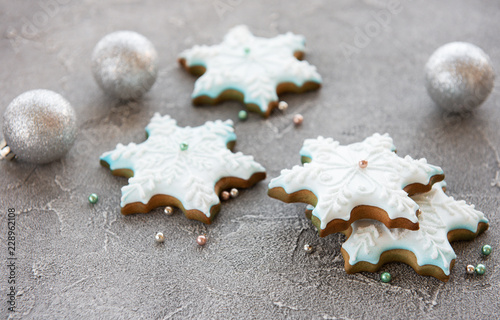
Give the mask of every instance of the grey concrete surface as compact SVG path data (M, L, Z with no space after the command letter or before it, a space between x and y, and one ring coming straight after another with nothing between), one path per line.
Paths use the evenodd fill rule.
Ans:
M0 162L0 258L1 318L20 319L383 319L458 319L496 319L499 308L499 260L500 144L500 93L497 85L488 100L476 112L462 116L446 115L435 107L423 87L423 68L429 55L442 44L458 40L474 43L489 53L497 72L500 68L499 23L499 1L400 1L399 13L386 15L383 28L373 14L387 8L387 0L235 1L133 1L62 0L0 1L0 113L20 92L43 87L60 93L72 103L78 115L79 138L65 159L41 166L12 162ZM305 205L281 203L266 196L267 183L283 169L300 163L298 152L304 139L324 135L350 144L376 132L390 132L401 154L427 158L430 163L443 166L450 195L473 203L490 218L490 229L474 241L453 243L458 258L448 283L417 275L408 265L393 263L382 267L394 276L391 284L380 283L378 273L345 274L339 248L345 237L335 234L321 239L303 213ZM112 176L98 161L99 155L120 143L144 141L144 129L154 112L171 115L181 125L198 125L208 120L233 118L238 139L236 150L252 155L268 169L268 178L225 204L212 226L189 220L180 213L168 217L159 209L147 214L122 216L119 211L120 189L127 179ZM230 101L214 107L192 107L190 100L194 79L177 65L177 53L196 44L217 44L231 26L246 23L256 35L270 36L289 31L305 35L309 46L306 59L316 66L325 79L322 90L301 95L285 94L289 107L285 113L275 112L266 120L253 113L245 123L236 121L240 105ZM122 29L138 31L153 42L160 56L160 71L157 83L140 102L121 103L105 97L93 79L90 68L90 56L95 43L107 33ZM7 311L7 208L16 209L16 266L17 312ZM342 48L355 45L357 30L371 29L371 36L348 56ZM465 276L466 264L484 262L488 270L483 277ZM479 248L487 242L496 250L488 259L482 259ZM299 129L292 126L292 116L300 111L306 119ZM206 232L210 240L204 248L196 246L196 236ZM157 230L167 234L164 245L156 245L153 239ZM91 207L86 198L92 192L99 194L99 203ZM314 245L316 251L308 256L302 249L304 244Z

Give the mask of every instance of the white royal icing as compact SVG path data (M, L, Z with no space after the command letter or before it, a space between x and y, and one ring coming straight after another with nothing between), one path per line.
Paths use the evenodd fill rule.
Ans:
M342 247L349 255L349 264L354 265L359 262L364 261L374 264L378 263L382 252L394 249L402 249L410 251L416 255L418 266L431 265L441 268L446 275L450 275L450 262L457 257L446 237L450 231L462 229L475 233L480 222L489 223L483 213L474 209L474 205L468 205L463 201L457 201L445 194L443 190L444 182L435 184L430 192L412 197L420 206L419 224L420 228L416 231L396 228L390 229L378 221L370 220L358 220L352 224L352 233Z
M162 117L156 112L146 129L148 136L147 140L140 144L131 143L126 146L118 144L115 150L102 154L101 159L109 164L111 170L122 169L128 169L134 171L134 176L128 180L129 184L122 188L121 207L137 202L147 204L152 197L160 194L167 195L177 198L183 205L186 210L197 209L210 218L210 208L220 202L218 196L214 190L215 184L223 177L235 177L248 180L253 174L266 171L260 164L254 161L252 156L246 156L240 152L234 153L227 149L227 143L237 140L231 121L209 121L198 127L178 127L175 120L166 115ZM180 150L182 142L188 145L186 151Z
M281 171L281 175L270 182L269 188L281 187L289 194L303 190L310 190L318 199L312 214L321 221L321 229L325 229L329 222L335 219L349 220L353 208L360 205L375 206L386 211L390 219L403 218L407 219L414 223L418 222L416 214L419 207L408 195L403 188L410 184L417 183L427 185L431 177L435 175L443 174L442 169L436 166L429 165L425 159L415 160L408 156L401 158L394 152L395 148L391 138L387 135L375 134L362 142L343 146L333 139L320 137L306 140L300 152L301 156L313 159L310 163ZM368 161L367 168L361 168L358 163L363 160Z
M185 59L187 67L202 66L206 68L206 72L196 80L194 91L192 97L208 96L214 99L227 89L234 89L244 93L244 102L248 104L252 103L258 105L263 114L267 111L270 102L278 101L276 90L278 83L290 82L300 87L306 82L314 82L321 83L321 77L313 66L306 61L300 61L293 56L295 51L305 51L305 40L303 36L287 33L270 39L253 36L245 25L235 27L229 31L221 44L212 46L198 45L181 53L180 58Z

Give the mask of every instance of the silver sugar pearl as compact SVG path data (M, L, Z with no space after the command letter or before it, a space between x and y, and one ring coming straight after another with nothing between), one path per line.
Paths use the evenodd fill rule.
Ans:
M104 91L111 96L125 100L132 99L138 99L152 87L156 80L158 72L158 55L152 43L145 37L135 32L129 31L118 31L107 35L100 40L95 47L92 56L92 69L95 79L99 85Z
M0 142L0 159L12 160L15 156L15 154L13 153L4 138Z
M439 106L444 109L451 112L462 112L471 111L481 105L486 99L493 89L495 76L491 61L487 54L481 49L473 44L462 42L453 42L444 45L437 49L430 57L425 67L425 84L428 92L433 101Z
M3 126L3 132L5 141L10 149L16 156L19 160L34 163L41 164L51 162L60 158L66 154L73 145L77 135L76 115L73 108L67 100L57 93L47 90L39 89L25 92L14 99L9 105L4 113Z
M165 214L170 216L171 215L172 215L174 211L172 207L168 206L166 206L164 210L164 212Z
M158 243L163 243L165 241L165 237L163 233L159 232L158 231L155 235L155 241Z
M288 103L284 101L280 101L278 104L278 109L281 111L285 111L288 107Z
M466 273L470 275L474 274L475 272L475 266L473 265L467 265L466 268Z
M239 194L239 193L238 189L234 188L233 187L230 191L230 194L232 198L236 198Z
M311 245L307 244L305 244L304 247L304 251L307 253L312 253L314 249L313 248Z

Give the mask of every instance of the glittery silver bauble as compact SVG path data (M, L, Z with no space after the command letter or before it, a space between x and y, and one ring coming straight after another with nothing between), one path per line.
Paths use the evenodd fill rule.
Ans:
M76 118L75 113L70 103L57 93L47 90L32 90L24 93L15 98L9 105L5 112L3 122L3 130L4 138L9 148L16 156L20 160L33 163L47 163L60 158L68 152L75 140L77 133Z
M470 111L481 105L493 89L495 74L489 57L483 50L476 46L469 43L459 42L453 42L442 46L435 51L429 59L425 67L426 77L426 87L430 96L435 103L444 109L454 112L461 112Z
M158 70L158 55L152 43L143 36L135 32L129 31L117 31L106 36L99 41L94 49L92 57L92 70L95 78L100 87L108 94L114 97L126 100L139 98L151 88L156 81Z

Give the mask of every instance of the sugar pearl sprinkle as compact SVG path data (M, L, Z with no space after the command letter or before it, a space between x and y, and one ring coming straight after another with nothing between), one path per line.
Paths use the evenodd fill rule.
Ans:
M245 110L241 110L240 112L239 110L238 116L239 120L244 121L248 118L248 115L246 111Z
M475 271L477 275L484 275L486 271L486 269L485 265L481 264L479 264L475 267Z
M163 233L159 232L158 231L155 235L155 241L158 243L163 243L165 241L165 237Z
M482 254L486 256L490 255L492 251L492 247L490 245L486 244L487 245L483 245L481 250Z
M98 195L94 193L93 193L89 195L88 199L89 203L94 204L96 204L98 200Z
M383 272L380 276L381 281L385 283L389 283L392 279L392 277L390 273L388 272Z
M475 272L475 266L473 265L467 265L466 268L466 273L470 275L474 274Z
M313 252L313 247L311 245L307 244L304 245L304 250L305 252L310 254L311 253Z
M221 199L225 201L229 200L231 195L228 191L223 191L221 194Z
M174 210L173 209L172 207L168 206L166 208L165 206L164 212L165 214L170 216L171 215L172 215Z
M280 101L278 105L278 109L281 111L285 111L288 107L288 103L284 101Z
M234 188L233 187L230 191L230 194L232 198L236 198L239 194L239 193L238 189Z
M366 160L360 160L358 164L360 168L364 169L365 168L368 166L368 161Z
M294 115L293 119L293 123L297 126L302 124L303 122L303 116L301 114L297 114L295 115Z
M186 151L188 148L189 147L187 143L184 142L180 144L180 150L182 151Z
M200 235L198 236L196 241L199 246L203 246L205 245L207 241L207 237L204 235Z

